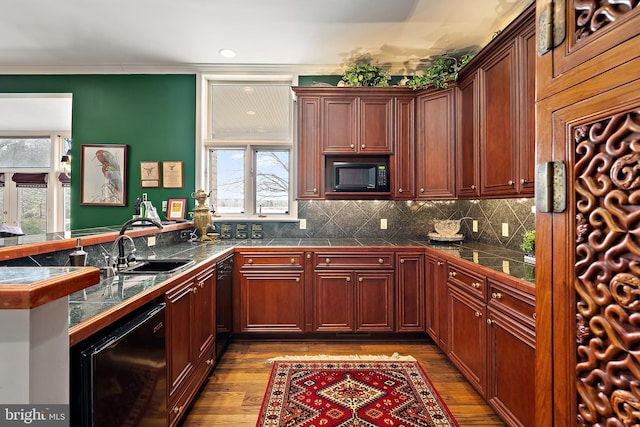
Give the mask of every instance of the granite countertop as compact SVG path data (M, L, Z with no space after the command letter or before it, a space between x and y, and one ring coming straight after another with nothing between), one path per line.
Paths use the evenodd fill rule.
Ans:
M186 258L194 260L196 264L221 257L235 248L252 248L285 247L300 248L375 247L430 247L451 256L466 260L508 275L533 283L535 275L534 267L523 262L521 252L475 243L466 243L450 245L434 244L427 241L402 239L398 240L345 238L337 239L307 239L275 238L277 239L220 240L208 243L198 242L186 243L160 248L150 248L154 251L136 253L139 258ZM120 274L113 277L103 277L99 283L70 295L70 326L73 327L128 300L165 282L178 273L172 274Z

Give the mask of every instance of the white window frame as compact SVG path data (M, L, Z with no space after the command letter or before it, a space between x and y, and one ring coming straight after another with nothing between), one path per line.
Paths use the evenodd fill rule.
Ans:
M29 173L48 173L47 195L46 197L47 209L47 233L60 232L64 232L64 190L58 179L58 174L64 172L60 159L64 153L64 138L70 138L70 132L52 131L1 131L0 138L50 138L51 142L50 159L50 168L28 168ZM5 199L10 203L6 208L5 220L7 224L14 225L17 220L17 189L15 184L11 179L11 174L25 172L27 170L20 168L2 168L0 171L5 173L5 191L9 193Z
M297 141L295 121L296 110L292 91L291 117L289 133L290 141L256 140L225 140L215 139L211 137L210 109L212 104L210 96L210 82L245 82L249 83L272 82L286 82L292 86L297 80L297 76L292 74L237 75L233 74L202 74L197 80L198 87L197 114L197 124L198 131L196 145L196 186L209 192L208 183L210 169L208 160L210 148L219 148L245 149L245 177L245 212L241 214L224 214L215 221L226 220L236 221L249 220L264 222L269 221L298 221L298 207L296 198L297 190ZM276 150L289 149L289 214L273 214L259 218L255 198L254 149Z

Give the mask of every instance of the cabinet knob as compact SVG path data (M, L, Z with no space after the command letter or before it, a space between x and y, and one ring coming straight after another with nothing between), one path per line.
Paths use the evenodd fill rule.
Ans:
M296 282L300 282L300 278L298 276L295 280Z
M365 147L365 144L362 144L361 147L363 149L365 149L366 145Z
M401 189L400 187L398 190L399 193L402 193L403 191L402 187Z
M481 284L480 286L480 283L474 282L472 284L471 282L471 287L476 289L480 288Z
M307 259L310 259L311 258L311 254L308 253L306 256Z
M437 266L442 266L443 264L444 263L439 261L435 264L437 264Z
M292 263L290 264L295 264L295 258L291 258L290 262Z
M401 259L400 262L402 264L404 264L405 260L403 259Z
M204 288L204 281L200 281L198 284L198 285L201 289Z
M384 262L385 261L381 258L378 259L379 264L383 264Z
M351 280L350 276L349 278L348 276L346 279L347 282L350 282Z
M179 414L183 412L183 406L177 406L179 407L175 407L174 406L173 411L175 414Z
M487 324L491 325L496 322L492 321L494 320L489 319L486 320Z
M473 190L477 190L475 189L477 188L475 184L473 184L469 187Z
M350 144L350 148L353 148L351 149L355 148L355 145L354 144Z
M510 186L513 186L514 185L514 181L513 180L509 180L507 184Z
M456 272L449 272L449 277L454 277L456 276Z
M193 294L194 293L197 293L197 286L194 286L192 289Z
M314 192L312 193L317 193L317 188L314 187L312 191Z
M361 277L359 277L358 280L359 282L363 282L363 278Z
M214 362L213 359L207 359L206 362L206 364L210 366L213 365Z
M425 189L424 188L420 188L420 192L423 193L425 192Z
M253 262L253 259L249 258L251 259L248 259L247 263L250 264L254 263Z
M527 180L523 178L521 178L520 181L521 184L526 184L527 182Z
M474 313L475 317L480 318L482 315L480 312L476 311Z
M500 299L502 297L501 293L492 293L491 296L494 299Z
M535 320L537 317L535 311L532 316L533 319Z
M326 264L329 264L330 262L330 258L326 258L325 261Z

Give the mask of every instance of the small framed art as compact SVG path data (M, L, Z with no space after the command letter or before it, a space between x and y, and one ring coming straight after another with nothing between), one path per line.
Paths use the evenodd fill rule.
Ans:
M186 199L169 199L167 205L167 219L175 221L178 220L184 220L185 215L186 203Z
M110 206L126 206L126 194L127 182L126 178L127 145L105 144L81 144L81 151L80 205Z
M140 161L140 171L141 187L146 188L159 187L160 183L160 179L159 162L155 161Z
M163 161L163 188L183 188L183 161Z

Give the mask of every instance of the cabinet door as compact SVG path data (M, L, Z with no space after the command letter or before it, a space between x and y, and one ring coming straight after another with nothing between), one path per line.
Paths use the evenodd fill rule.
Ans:
M481 118L479 86L482 82L482 70L478 70L458 84L456 110L457 108L457 150L456 161L457 165L456 178L456 195L460 198L478 198L480 185L479 162L479 126Z
M416 168L415 161L415 139L414 134L415 112L415 102L413 97L409 98L401 97L396 100L396 109L395 146L391 158L393 173L390 187L393 199L413 199L415 195L415 172Z
M357 151L362 154L388 154L392 152L393 110L393 98L387 96L383 97L361 97L359 101L359 120L358 124L359 144Z
M449 333L449 357L467 379L478 391L484 398L486 394L486 376L487 362L486 351L486 305L482 302L477 300L463 291L458 290L454 285L448 285L447 289L448 297Z
M210 354L210 349L215 345L216 329L216 311L215 268L211 268L200 274L196 278L194 289L194 307L193 311L195 327L194 334L195 338L194 342L199 361ZM211 365L213 361L207 361Z
M437 345L441 348L443 352L448 353L448 306L446 289L447 285L446 277L447 265L445 261L439 258L427 255L425 259L426 294L425 298L426 316L426 329L429 334Z
M313 329L317 332L350 332L354 330L354 297L352 273L343 271L323 271L315 273L313 298L314 302L314 316Z
M517 77L515 43L512 41L496 53L486 64L482 66L484 77L482 110L484 117L484 126L481 126L480 150L481 196L501 195L516 195L515 181L517 176L517 107L518 103L517 94Z
M394 315L393 272L367 271L365 272L355 272L355 278L356 332L392 332L394 325Z
M499 311L488 309L488 384L486 398L492 406L510 425L533 427L535 423L535 407L532 403L535 399L535 334L532 327L528 327L504 314Z
M552 29L551 34L557 34L561 42L551 52L541 48L537 65L538 82L537 91L539 100L559 92L638 57L637 47L640 43L640 4L636 1L624 2L602 1L603 2L568 0L564 2L553 2L549 0L536 1L538 28L540 33L547 28L545 17L552 16L565 16L564 22L559 26ZM565 5L564 9L551 11L552 3ZM540 38L545 38L543 33Z
M323 152L327 154L355 154L358 150L358 131L357 98L353 96L345 96L343 97L327 97L322 99L322 132L321 136L322 140Z
M417 197L430 200L441 198L451 199L455 197L455 116L454 87L448 89L428 92L417 97L417 141L416 145L417 167Z
M520 72L519 81L520 94L519 105L520 105L518 122L520 126L518 150L518 178L516 184L519 194L523 196L533 196L535 184L534 170L535 166L535 90L536 50L535 25L531 24L517 39L519 54L519 64L518 68Z
M396 267L396 323L398 332L425 332L425 303L424 254L420 253L412 254L397 254Z
M177 389L181 386L194 370L197 353L194 343L192 332L195 328L194 317L191 312L196 296L194 292L194 281L189 281L174 288L165 294L166 310L165 309L167 331L167 369L169 397L173 396Z
M246 272L242 271L240 275L240 298L241 302L240 315L240 332L304 332L304 287L303 272L254 271Z
M320 101L319 97L305 97L299 97L298 103L299 121L298 131L299 135L298 155L299 157L299 171L298 194L300 199L314 199L321 198L323 194L323 186L322 171L324 171L324 167L322 155L320 118Z

